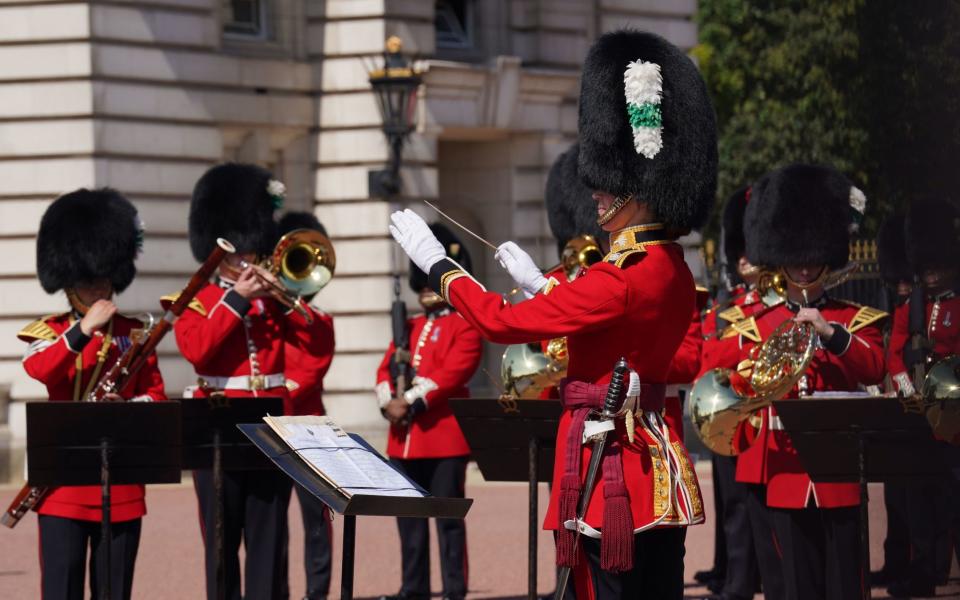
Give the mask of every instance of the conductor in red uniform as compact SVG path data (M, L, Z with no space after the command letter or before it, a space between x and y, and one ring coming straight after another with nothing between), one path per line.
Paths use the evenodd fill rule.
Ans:
M319 367L330 340L321 317L313 312L312 323L271 296L267 281L277 282L269 272L253 264L261 257L270 255L277 236L273 212L282 205L284 187L265 170L253 165L227 163L210 168L195 185L189 220L191 251L199 262L209 255L218 237L227 238L238 250L221 264L217 279L201 289L174 326L178 348L197 373L197 386L188 391L195 397L279 397L290 403L286 380L286 346L294 346ZM227 598L238 599L242 596L238 553L242 538L246 554L243 597L274 598L286 588L286 515L292 484L279 470L224 472L224 531ZM213 477L211 470L194 471L194 481L200 507L201 529L205 545L208 599L216 598Z
M789 319L811 324L820 340L811 364L787 398L822 391L852 391L881 382L884 375L883 342L880 323L887 313L828 297L823 282L830 272L846 265L849 253L849 232L857 227L867 200L843 175L829 167L795 164L771 172L755 184L745 217L746 250L750 263L783 273L788 285L788 300L736 324L742 359L747 359L751 348L769 338L776 328ZM780 552L786 599L824 598L839 599L860 597L862 580L859 561L859 486L854 483L812 484L773 407L764 411L754 444L738 457L736 481L766 485L766 501Z
M131 337L143 328L141 321L120 315L111 298L128 287L136 274L134 262L142 247L142 228L134 206L116 191L107 188L93 190L81 189L55 199L42 217L37 240L37 268L41 285L48 294L63 289L71 304L70 312L42 317L22 329L17 337L29 344L22 364L31 377L45 384L50 401L82 401L131 343ZM47 600L82 599L88 551L91 595L98 598L102 587L100 555L101 486L56 487L37 507L40 539L41 595ZM143 515L146 511L143 485L111 485L110 515L112 524L110 584L114 597L130 599ZM166 400L155 354L151 356L120 397L110 394L109 400L147 401Z
M486 291L462 266L449 259L424 222L410 210L393 214L391 232L417 265L428 272L432 287L487 339L500 343L520 343L567 335L569 352L568 376L561 386L562 415L558 431L552 493L545 526L557 532L557 564L573 566L578 598L682 598L684 526L703 522L703 507L696 476L681 440L662 420L666 376L672 357L685 336L695 304L695 285L675 237L705 221L715 193L717 154L715 116L699 72L687 56L659 36L629 30L605 34L591 48L584 65L580 102L580 176L594 192L599 223L610 235L612 252L574 281L542 294L547 282L528 255L512 242L503 243L496 256L518 284L535 297L515 305L506 304L500 294ZM627 410L634 418L617 420L598 482L582 520L575 511L590 457L583 438L587 414L602 404L614 364L624 356L632 370Z
M314 350L315 354L307 355L298 344L286 343L284 349L286 385L289 392L284 408L284 415L326 415L323 400L323 381L332 363L335 347L335 340L332 316L312 306L318 324L316 336L321 348ZM329 592L332 566L332 528L330 511L322 501L299 485L294 485L301 510L304 529L304 566L306 578L306 593L303 600L325 600ZM278 233L282 236L296 229L314 230L326 236L326 230L313 213L292 211L285 213L278 223ZM314 294L302 297L305 303L312 303Z
M410 388L398 395L391 370L395 349L392 341L378 369L375 390L384 416L390 421L387 454L392 464L431 494L438 497L464 498L465 472L470 450L448 403L449 398L469 398L468 382L478 368L482 354L482 342L479 333L441 297L429 288L426 274L411 263L409 281L411 289L417 294L424 313L409 320L411 366L414 374ZM397 518L402 550L402 584L398 595L383 597L392 600L428 600L430 596L430 561L428 520L420 518ZM463 600L467 592L468 576L465 522L461 519L436 519L440 555L443 599ZM440 248L443 255L469 267L470 257L460 240L442 225L436 224L427 229L442 242Z

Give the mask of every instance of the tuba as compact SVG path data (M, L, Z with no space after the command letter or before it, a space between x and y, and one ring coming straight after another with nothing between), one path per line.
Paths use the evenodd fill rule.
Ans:
M282 304L298 312L310 323L313 319L302 298L316 294L332 280L336 265L336 255L332 244L328 238L318 231L311 229L297 229L289 232L280 238L269 258L260 266L277 277L279 285L275 284L258 274L259 279L269 286L272 297ZM241 260L240 267L246 268L252 265Z
M522 399L537 399L544 389L558 385L561 379L566 375L568 359L566 337L553 338L548 342L546 351L542 351L540 343L516 344L508 346L504 352L501 363L501 381L506 394ZM573 281L581 269L586 269L603 259L603 254L595 238L590 235L580 235L568 241L561 252L561 262L546 271L549 272L562 267L567 281ZM511 296L519 291L518 287L510 292Z

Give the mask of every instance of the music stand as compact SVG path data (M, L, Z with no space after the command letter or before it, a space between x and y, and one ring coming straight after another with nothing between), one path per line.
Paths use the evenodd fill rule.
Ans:
M237 426L273 463L296 482L319 499L329 508L343 517L341 600L352 600L355 558L357 516L380 516L463 519L474 500L465 498L408 497L384 496L356 494L349 496L321 478L312 470L265 424L242 424ZM387 461L356 433L348 435L389 465ZM423 489L404 475L411 486L425 493Z
M780 400L773 403L785 429L789 434L803 466L814 482L852 482L860 485L860 521L861 569L863 574L865 597L870 595L870 560L867 482L905 481L944 477L948 468L942 449L943 443L935 440L923 414L905 412L900 399L887 397L835 396L828 397L806 397L799 400Z
M180 400L182 407L182 457L184 469L212 469L215 501L214 508L214 534L216 586L218 598L225 598L226 588L224 524L223 471L228 470L269 470L273 466L251 442L237 430L237 425L243 423L260 423L267 414L278 415L283 414L283 403L280 397L230 397L219 395L205 398L185 398Z
M471 449L471 454L487 481L526 481L529 487L528 528L528 599L537 599L537 536L539 531L538 516L538 482L548 482L552 480L556 434L562 409L558 400L517 400L505 399L450 399L449 404Z
M28 485L45 487L101 485L101 598L111 599L111 522L111 485L159 483L179 483L181 478L180 453L180 404L172 402L114 403L59 402L27 403L26 409Z

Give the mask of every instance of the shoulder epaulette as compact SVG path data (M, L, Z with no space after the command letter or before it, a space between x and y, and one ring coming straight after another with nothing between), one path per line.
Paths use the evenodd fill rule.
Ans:
M762 341L755 317L750 317L739 321L730 325L729 329L733 330L736 333L754 342L759 343Z
M189 308L194 310L202 316L206 316L207 312L202 303L195 297L188 304ZM170 305L176 302L180 295L179 293L162 296L160 299L162 305L166 308Z
M18 332L17 337L22 340L36 340L55 341L59 336L54 329L47 324L46 320L55 315L48 315L30 323Z
M851 320L847 328L851 334L888 316L888 313L868 306L862 306Z
M607 254L606 262L607 262L616 266L622 268L629 259L635 257L641 257L646 254L646 250L642 248L632 248L619 252Z
M735 323L746 318L746 316L741 307L734 305L718 313L719 317L725 320L729 323Z

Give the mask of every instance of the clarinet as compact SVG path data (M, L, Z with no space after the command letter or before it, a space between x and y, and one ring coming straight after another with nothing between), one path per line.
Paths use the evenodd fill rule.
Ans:
M198 270L192 277L177 299L165 313L158 324L149 328L148 333L133 343L101 378L83 401L92 402L102 402L108 394L121 394L135 377L166 333L170 330L175 319L180 316L204 284L206 284L227 254L235 252L234 246L222 238L217 240L217 245ZM54 488L33 486L26 483L0 518L0 524L12 529L28 511L40 504Z

